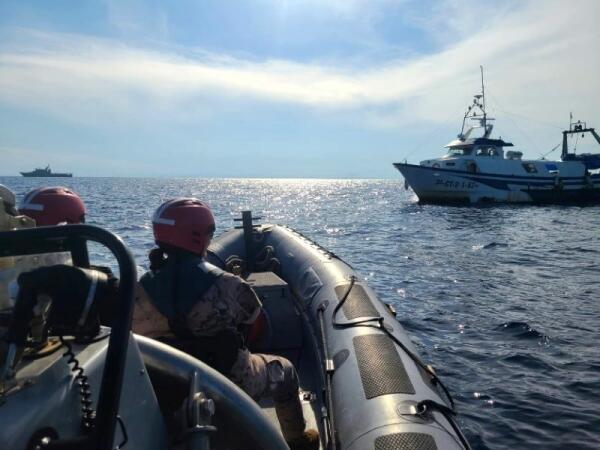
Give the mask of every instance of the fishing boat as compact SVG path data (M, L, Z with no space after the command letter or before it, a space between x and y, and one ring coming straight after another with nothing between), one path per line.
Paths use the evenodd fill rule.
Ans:
M2 325L8 327L0 363L0 448L23 450L36 448L85 449L270 449L287 449L270 399L256 403L224 376L197 359L167 344L130 333L137 265L121 240L107 231L90 225L68 225L0 232L0 257L69 250L77 273L65 298L53 297L49 312L41 315L34 290L21 294ZM433 368L422 361L391 307L380 301L361 276L339 257L289 227L266 224L255 226L250 212L244 212L241 226L227 231L212 242L207 257L209 262L246 278L263 302L263 313L259 327L254 327L248 343L251 350L283 355L293 362L299 373L303 410L309 427L319 429L321 449L340 450L407 450L466 449L470 446L458 427L453 400ZM103 277L90 268L86 240L103 244L115 255L119 267L118 302L112 328L98 326L95 295L103 290Z
M463 118L461 131L456 138L446 145L447 153L439 158L424 160L420 164L394 163L405 179L405 188L411 187L421 203L468 203L491 202L532 203L583 203L600 202L600 154L578 153L569 150L568 136L591 134L600 146L600 138L594 128L589 128L585 122L571 120L569 128L563 132L561 160L553 161L544 159L532 160L523 159L523 153L515 150L504 150L514 145L499 138L492 138L493 120L486 112L485 93L482 70L482 89L480 94L475 95ZM481 136L473 136L480 131Z
M44 168L36 168L35 170L28 172L19 172L24 177L73 177L72 173L56 173L51 171L49 164Z

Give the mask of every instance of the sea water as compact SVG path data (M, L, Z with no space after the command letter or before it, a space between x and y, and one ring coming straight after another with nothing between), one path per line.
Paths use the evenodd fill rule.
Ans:
M195 196L208 202L216 215L218 233L232 227L241 210L249 209L265 223L284 224L296 229L340 256L362 275L383 301L392 303L424 360L433 365L456 399L460 424L474 449L600 449L600 206L543 206L446 207L417 204L413 193L403 190L401 180L298 180L93 178L45 179L4 177L0 181L15 191L20 199L31 188L55 183L69 186L81 195L88 208L87 222L107 228L122 237L135 256L140 274L148 267L147 254L153 245L150 215L161 202L172 197ZM90 251L94 263L115 265L105 250L94 245Z

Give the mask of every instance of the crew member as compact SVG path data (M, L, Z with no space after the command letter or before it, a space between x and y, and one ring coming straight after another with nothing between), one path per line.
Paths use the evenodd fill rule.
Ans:
M53 226L67 224L81 224L85 223L86 208L84 203L77 193L66 187L57 186L37 188L26 194L19 209L20 213L35 220L36 226ZM30 255L26 257L20 257L21 273L40 267L62 264L72 265L73 263L70 252L55 252L36 255ZM98 307L100 318L102 325L111 326L116 312L117 304L114 298L110 301L107 296L106 301L100 303ZM89 267L105 274L112 283L117 282L110 268L102 266L93 265ZM13 294L16 298L16 287L13 283Z
M272 395L284 437L292 449L317 449L319 445L318 433L315 429L306 430L300 400L297 374L291 362L282 357L264 354L251 354L244 345L240 329L253 323L261 311L261 303L249 285L239 277L223 271L205 261L206 252L215 230L215 222L212 212L206 204L194 198L180 198L164 202L153 215L153 232L158 248L150 252L150 271L141 277L132 326L134 332L155 338L173 335L182 342L197 342L196 351L190 351L226 375L256 400L265 395Z
M75 192L68 188L57 186L55 187L42 187L34 189L25 195L19 208L19 213L33 219L37 227L44 226L54 226L64 224L75 224L84 223L86 210L83 201ZM67 252L54 252L24 257L21 257L22 272L39 267L60 264L72 264L71 254Z
M16 198L13 192L5 186L0 184L0 232L24 228L30 228L35 226L35 222L30 218L19 214L16 208ZM11 283L15 280L21 269L17 265L18 261L13 257L0 257L0 310L7 309L12 307L10 288Z

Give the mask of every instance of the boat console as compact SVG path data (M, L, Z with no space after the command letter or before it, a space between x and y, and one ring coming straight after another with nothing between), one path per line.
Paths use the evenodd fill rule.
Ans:
M299 349L302 345L302 325L299 312L295 309L293 300L288 284L273 272L256 272L250 274L246 280L252 287L260 299L263 305L265 325L262 332L257 337L256 341L252 343L252 350L258 352L267 350L272 351L291 349Z

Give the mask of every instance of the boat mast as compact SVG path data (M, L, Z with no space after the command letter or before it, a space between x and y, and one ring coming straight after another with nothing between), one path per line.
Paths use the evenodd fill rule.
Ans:
M481 94L477 94L474 96L473 103L468 107L463 119L461 131L458 137L461 141L465 139L465 126L467 119L477 120L484 130L484 137L488 137L491 132L491 124L488 130L487 120L494 120L493 118L487 119L487 115L485 101L485 92L483 72L483 66L480 66L481 74L481 88L482 86ZM480 111L482 115L479 114ZM471 112L473 112L471 116Z
M487 123L486 119L485 98L484 82L483 71L483 66L480 66L481 74L482 94L482 102L483 118L483 122L484 134L487 134Z

